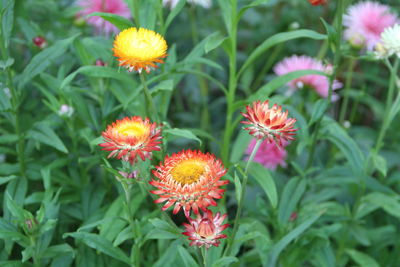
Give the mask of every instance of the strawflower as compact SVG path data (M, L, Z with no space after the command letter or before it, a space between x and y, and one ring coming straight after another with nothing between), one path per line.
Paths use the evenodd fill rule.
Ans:
M270 108L269 106L269 102L268 100L264 102L257 101L246 107L247 113L240 113L249 121L242 121L242 123L250 126L245 128L245 130L249 130L249 133L258 139L264 139L270 142L275 143L282 148L284 141L294 140L295 131L298 130L293 128L296 121L296 119L292 118L288 118L288 111L283 112L282 107L275 104Z
M285 140L282 144L282 147L277 146L273 143L269 142L268 140L264 140L259 147L253 161L260 163L265 167L269 169L274 170L279 166L286 167L287 165L285 161L287 154L286 150L284 148L288 144ZM257 142L257 139L252 139L246 151L247 157L247 161Z
M160 34L148 29L132 27L124 30L117 35L114 41L113 48L114 56L117 57L120 66L125 66L130 71L135 71L140 72L144 69L148 74L152 68L157 68L156 63L164 63L162 59L167 56L167 44L164 38Z
M390 56L394 54L396 54L400 59L400 24L395 24L394 26L386 28L382 34L381 37L384 50L387 51L389 57Z
M128 6L124 0L78 0L77 5L83 9L76 15L80 18L84 17L94 12L102 12L109 13L121 16L126 18L130 18L130 10ZM86 19L88 24L93 25L99 32L103 32L107 34L113 33L117 33L118 29L114 25L98 16L93 16Z
M325 0L308 0L309 3L315 6L320 5L326 4L328 2Z
M398 19L396 15L390 12L390 7L381 3L370 1L363 1L349 7L344 17L343 23L346 28L344 32L344 38L350 42L353 45L357 47L364 47L371 52L380 40L381 34L384 30L386 28L394 25Z
M163 163L156 167L152 174L158 178L148 182L158 189L150 192L161 197L154 202L158 203L166 202L162 209L165 210L174 205L173 213L176 214L182 207L187 217L190 213L192 209L196 215L199 213L199 208L205 210L209 205L216 206L214 199L221 199L225 190L220 187L228 183L228 180L219 180L227 172L221 161L212 154L189 150L185 150L166 157Z
M104 148L102 150L111 151L108 157L114 157L125 161L129 161L132 165L136 161L138 157L143 161L147 158L151 159L152 155L152 151L160 151L161 128L155 123L151 123L147 117L144 121L140 116L134 116L132 117L126 117L121 120L118 120L107 127L106 131L102 133L105 142L99 145Z
M198 214L196 219L192 219L191 217L187 217L189 224L183 223L187 231L182 233L190 238L187 239L191 240L190 246L196 246L200 247L204 246L208 249L212 246L218 247L220 243L220 239L228 237L224 234L220 233L228 227L229 227L229 224L222 224L228 214L221 215L219 212L214 215L210 210L206 210L202 215Z
M274 68L274 72L279 76L287 74L295 71L304 70L314 70L324 72L328 74L331 72L332 68L330 65L325 65L320 61L308 56L303 55L301 56L294 55L284 59L277 64ZM328 77L321 75L309 74L311 75L306 75L291 81L288 84L291 93L296 90L306 87L310 88L314 90L321 96L325 98L329 96L329 81ZM335 80L332 87L333 90L336 90L342 87L342 84L336 80ZM338 95L333 93L332 98L333 101L338 99Z

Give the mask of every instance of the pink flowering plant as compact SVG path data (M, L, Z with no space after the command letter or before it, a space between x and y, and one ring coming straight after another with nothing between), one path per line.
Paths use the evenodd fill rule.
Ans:
M291 267L400 266L400 142L400 69L400 6L398 0L297 0L279 1L257 0L0 0L0 205L0 266L68 267L107 266L203 267L244 266Z

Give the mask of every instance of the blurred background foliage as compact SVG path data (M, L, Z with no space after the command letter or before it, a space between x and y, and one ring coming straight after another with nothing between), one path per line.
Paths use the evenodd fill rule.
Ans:
M177 228L160 219L160 209L135 186L132 203L137 231L131 234L126 220L120 216L124 209L122 191L110 168L117 160L104 160L105 154L98 148L101 132L115 119L130 115L146 116L138 76L119 69L111 51L113 37L95 33L94 29L76 16L79 9L71 0L17 0L13 9L3 13L2 32L11 31L8 52L2 53L0 139L0 193L3 207L0 222L0 266L31 266L34 259L36 266L119 266L130 263L127 255L139 253L142 265L161 266L196 266L199 255L188 243ZM298 138L288 148L288 167L270 171L256 163L252 169L237 240L229 257L221 257L222 247L210 249L208 257L213 266L354 266L400 266L400 222L399 120L393 120L380 153L371 160L369 154L376 140L384 113L389 74L382 62L361 59L358 52L345 45L344 56L339 67L337 79L345 81L351 57L356 59L350 94L350 109L346 118L352 123L346 128L336 123L342 100L335 102L324 118L313 166L307 169L308 148L314 126L311 120L318 106L318 95L312 92L300 92L288 97L285 93L286 86L279 86L270 97L271 102L283 104L297 120ZM146 27L164 34L169 46L167 62L148 77L151 90L164 120L164 152L155 153L152 163L157 164L166 155L189 147L209 151L219 156L225 122L226 98L220 86L228 83L227 33L221 15L224 10L215 1L210 9L183 4L169 26L165 23L174 11L164 8L158 0L141 1L141 20ZM309 29L325 35L325 28L319 17L332 24L336 2L331 0L327 6L312 7L306 0L270 0L248 10L240 21L237 36L237 53L238 69L259 44L274 34L302 29ZM252 98L260 87L274 79L272 67L286 56L305 54L332 63L334 55L325 40L303 38L280 43L267 51L244 71L237 85L237 99ZM235 195L235 164L240 164L250 138L237 126L231 145L228 179L232 181L218 208L228 213L230 220L234 218L237 202ZM9 73L18 94L19 136L15 131L16 120L12 100L5 92ZM74 108L72 116L60 116L59 111L63 103ZM31 40L42 35L49 46L39 49ZM381 1L400 13L399 0ZM149 162L141 165L144 181L149 180ZM0 0L2 11L14 1ZM173 219L178 226L184 221L183 215ZM254 1L239 0L240 8ZM13 65L6 67L5 61L13 57ZM106 66L95 65L97 60L104 62ZM24 144L20 152L21 137ZM18 153L23 153L23 163Z

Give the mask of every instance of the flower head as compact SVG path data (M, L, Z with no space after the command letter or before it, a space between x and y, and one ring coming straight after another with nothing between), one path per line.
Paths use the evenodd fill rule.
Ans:
M58 111L58 114L61 116L70 117L72 116L74 112L74 108L71 106L64 104L62 105L61 105Z
M175 214L183 207L186 216L189 216L191 208L195 214L199 214L199 208L204 209L210 205L216 206L214 199L221 199L225 190L220 187L228 183L228 180L221 180L219 179L227 173L221 161L212 154L207 153L205 154L199 151L185 150L166 157L163 164L158 165L152 173L159 179L150 181L150 184L159 189L150 192L161 197L155 201L157 203L166 202L162 209L165 210L174 205L173 213Z
M343 24L347 27L344 33L344 38L350 41L353 45L357 46L366 47L369 52L373 50L375 46L380 40L380 36L384 29L395 24L397 20L397 16L390 12L390 7L377 2L369 1L363 1L349 7L344 17Z
M187 0L187 2L192 4L201 6L204 8L210 8L212 5L212 0ZM163 5L168 7L171 9L175 8L175 7L179 2L179 0L163 0Z
M400 59L400 24L395 24L394 26L386 28L381 35L382 43L382 45L385 51L387 51L389 57L390 56L394 54L396 54Z
M134 70L140 72L144 69L149 73L152 68L157 68L156 63L163 63L162 58L166 58L167 44L164 38L159 34L151 30L140 28L139 29L132 27L133 28L126 29L119 33L115 38L113 48L114 56L118 58L119 64L120 66L124 66L130 71Z
M328 2L325 0L308 0L310 4L314 5L314 6L326 4Z
M314 70L321 71L327 73L331 71L332 67L329 65L324 65L319 61L311 57L309 57L304 55L300 56L295 55L285 58L274 67L274 71L278 76L284 75L291 72L302 70ZM309 87L315 90L320 96L324 97L328 97L329 91L329 80L327 76L317 75L312 74L300 77L289 82L288 85L292 91L306 87ZM342 87L341 83L335 80L333 84L333 91ZM338 97L336 94L332 94L332 100L336 100Z
M254 158L254 161L260 163L265 167L272 170L276 169L278 165L285 167L287 166L285 160L287 156L287 152L284 148L288 143L285 141L282 142L282 147L277 146L273 143L269 142L268 140L264 140L261 144ZM247 157L251 154L254 148L256 143L256 139L252 139L246 151Z
M228 237L224 234L220 233L228 227L229 227L229 224L221 225L227 216L227 213L221 216L219 212L214 216L210 210L204 211L202 217L199 213L196 219L188 218L190 224L184 223L186 230L183 234L189 236L189 240L191 240L190 246L195 246L202 247L204 244L207 249L212 245L218 247L220 243L220 239Z
M268 100L264 102L257 101L246 107L248 113L241 113L249 121L242 121L241 123L249 125L245 130L249 130L249 133L258 139L265 139L269 142L275 142L278 146L282 146L284 141L293 140L294 138L292 137L297 129L293 128L296 119L292 118L288 118L288 111L284 112L282 111L282 107L275 104L270 109Z
M34 44L36 46L41 49L42 49L46 48L48 44L47 43L46 39L42 36L37 36L33 38L32 41Z
M159 151L160 149L159 145L161 142L161 130L156 123L151 123L147 117L144 121L140 116L134 116L132 117L126 117L122 120L118 120L107 127L107 130L102 133L105 143L99 144L104 148L102 150L111 151L108 157L114 157L127 161L133 164L139 156L143 161L147 158L151 159L152 151Z
M115 14L126 18L130 18L130 10L128 6L124 0L78 0L77 3L82 9L78 14L78 17L83 17L88 15L94 12L102 12ZM87 22L95 27L98 31L103 32L107 34L113 33L117 33L118 29L114 25L98 16L94 16L87 18Z

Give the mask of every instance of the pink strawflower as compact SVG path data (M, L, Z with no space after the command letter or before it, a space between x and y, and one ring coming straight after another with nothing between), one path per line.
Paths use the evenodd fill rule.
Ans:
M344 32L344 38L349 41L352 45L359 47L366 47L367 50L372 51L377 43L380 41L380 36L384 29L394 25L398 19L396 15L390 12L390 7L376 2L366 1L364 2L360 2L349 7L346 14L344 16L343 25L347 28Z
M126 18L130 18L130 10L127 4L122 0L77 0L77 5L83 8L77 15L80 16L86 16L94 12L102 12L115 14ZM86 19L88 23L94 26L99 32L103 32L107 34L120 32L114 25L98 16L93 16Z
M260 163L265 167L272 170L276 169L278 165L285 167L287 166L285 160L287 156L287 152L284 148L287 146L288 142L284 141L282 143L282 148L278 147L274 142L269 142L268 140L264 140L261 144L254 158L254 161ZM257 141L256 139L252 139L246 151L247 156L246 159L248 159L253 150L255 146Z
M274 67L274 72L279 76L284 75L291 72L302 70L314 70L321 71L326 73L330 73L332 71L332 67L329 65L325 65L320 61L304 55L300 56L294 55L293 56L285 58ZM293 80L288 83L288 85L291 89L291 91L295 91L297 89L301 89L304 87L310 87L316 91L320 95L325 98L328 97L329 87L329 81L328 77L321 75L306 75L299 78ZM333 84L333 91L342 87L341 83L335 80ZM338 99L338 95L332 93L332 99L333 101Z
M203 215L198 214L195 220L188 216L189 224L183 223L187 231L181 234L188 236L191 241L190 246L196 246L201 247L204 245L207 249L213 246L218 247L220 243L220 239L228 237L224 234L220 233L228 227L229 227L229 224L222 224L225 219L227 218L227 214L221 215L218 211L215 215L209 210L203 211Z

